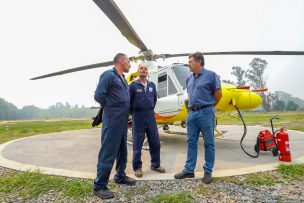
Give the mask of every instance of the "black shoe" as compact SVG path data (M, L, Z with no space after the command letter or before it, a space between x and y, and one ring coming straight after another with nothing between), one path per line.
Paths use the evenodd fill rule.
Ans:
M107 199L114 198L114 193L112 192L106 187L107 188L101 189L96 191L94 190L93 194L98 197L102 199Z
M206 172L204 173L203 182L206 184L210 184L212 181L212 176L211 172Z
M115 180L116 183L119 184L123 184L127 185L132 186L136 184L136 180L127 176L125 176L123 180L118 182L118 181Z
M184 171L183 171L179 173L174 175L174 178L177 179L192 178L196 177L195 176L194 173L188 173Z

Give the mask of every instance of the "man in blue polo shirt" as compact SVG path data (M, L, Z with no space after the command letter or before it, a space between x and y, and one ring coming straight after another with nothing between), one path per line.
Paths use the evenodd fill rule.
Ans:
M183 171L174 176L176 179L193 178L197 159L197 144L200 132L202 133L204 142L205 154L204 175L203 182L207 184L211 183L212 179L212 171L214 166L215 158L214 129L215 125L214 114L214 106L218 103L222 96L221 85L218 75L214 72L204 68L204 58L201 52L197 52L189 56L189 66L190 70L193 74L190 75L187 80L187 90L189 98L187 122L187 135L188 133L187 141L188 143L187 160Z

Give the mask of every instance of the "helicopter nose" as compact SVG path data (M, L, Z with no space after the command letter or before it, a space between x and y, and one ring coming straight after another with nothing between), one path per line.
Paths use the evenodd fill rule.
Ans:
M259 94L253 93L251 93L250 96L251 104L252 108L256 108L260 106L262 103L262 98Z
M262 100L261 96L255 93L251 92L250 93L242 94L242 95L238 100L237 105L240 109L247 110L254 109L258 107L262 104Z

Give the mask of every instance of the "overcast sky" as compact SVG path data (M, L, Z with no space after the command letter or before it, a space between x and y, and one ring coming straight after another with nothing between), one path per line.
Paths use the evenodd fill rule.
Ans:
M124 52L130 56L137 55L138 49L127 41L99 8L90 0L34 0L20 1L0 0L0 97L16 105L20 108L26 105L34 105L45 108L57 102L68 102L73 105L96 106L93 96L100 75L104 69L96 69L35 81L28 80L36 76L69 68L111 60L117 52ZM263 51L282 50L304 51L304 0L257 0L253 1L239 0L189 0L185 1L171 0L116 0L116 2L147 47L155 53L179 53L199 51L238 51L259 50ZM304 56L260 56L268 62L267 74L269 74L268 85L270 91L282 90L300 98L304 99L304 82L303 78L304 62ZM232 66L240 66L246 70L254 56L205 56L206 67L217 72L224 79L236 79L230 74ZM178 62L188 63L187 57L183 57L157 62L162 65Z

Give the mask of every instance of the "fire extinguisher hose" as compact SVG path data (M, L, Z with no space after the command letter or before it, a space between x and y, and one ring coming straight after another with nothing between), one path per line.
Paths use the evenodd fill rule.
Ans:
M243 135L240 141L240 145L245 154L246 154L251 157L254 158L258 158L259 156L260 151L259 147L260 143L260 139L257 139L257 154L255 155L253 155L247 152L243 147L243 141L247 133L247 128L245 122L241 113L237 106L235 106L236 109L240 117L243 124L244 130Z

